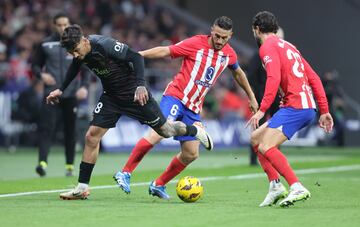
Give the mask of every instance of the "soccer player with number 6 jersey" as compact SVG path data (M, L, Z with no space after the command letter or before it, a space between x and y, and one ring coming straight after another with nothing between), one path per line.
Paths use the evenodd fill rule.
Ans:
M318 105L320 114L319 125L328 133L333 129L333 120L329 112L328 104L322 84L318 76L294 45L284 40L277 37L276 33L279 27L276 17L270 12L264 11L256 14L253 19L252 26L254 37L260 47L259 54L266 71L267 77L264 96L260 105L259 111L250 119L247 125L251 125L254 130L251 136L251 142L256 152L261 165L268 177L270 184L269 191L265 199L260 205L260 207L275 205L281 199L279 206L284 207L292 205L296 202L310 198L311 194L300 182L285 157L277 147L290 138L298 131L312 122L316 115L316 108L315 99ZM282 107L275 113L271 119L259 127L259 121L273 102L279 89L282 96ZM290 189L288 193L285 187L280 183L279 174L284 177L289 185Z
M250 108L254 113L258 108L258 104L252 91L245 74L239 66L236 53L228 43L232 35L232 20L227 17L223 16L216 19L212 27L210 35L197 35L170 46L156 47L139 53L147 58L161 58L169 56L173 58L183 57L182 65L180 71L168 85L163 95L160 105L162 112L171 121L179 120L187 124L201 125L201 121L200 114L205 96L209 90L215 83L221 73L228 67L232 72L234 79L246 92L250 100ZM149 194L164 199L170 198L165 189L165 185L182 171L193 161L199 156L199 144L193 136L180 136L173 139L180 141L181 147L181 151L174 157L169 165L163 173L149 185ZM150 133L138 141L123 169L115 174L114 178L121 189L126 193L130 193L130 178L131 174L139 163L149 150L163 139L152 129Z

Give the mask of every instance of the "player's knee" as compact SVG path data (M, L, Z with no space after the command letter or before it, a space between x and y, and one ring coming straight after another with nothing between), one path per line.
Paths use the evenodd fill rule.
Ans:
M251 133L250 142L252 146L257 146L259 143L257 134L256 134L253 132Z
M271 148L271 145L270 145L266 143L260 142L258 146L258 151L262 153L262 154L266 154L264 153Z
M182 160L184 163L189 164L195 160L199 157L199 152L197 151L190 151L186 150L181 152Z
M85 141L86 145L90 146L91 147L96 147L98 144L100 140L101 139L99 139L95 136L93 132L89 131L88 131L85 136Z

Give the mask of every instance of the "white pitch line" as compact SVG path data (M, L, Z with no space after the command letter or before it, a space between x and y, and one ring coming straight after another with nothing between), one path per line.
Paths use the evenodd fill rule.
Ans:
M340 166L321 168L316 168L296 170L295 172L300 175L320 173L342 172L345 171L360 170L360 165L350 165L346 166ZM266 175L263 173L254 173L250 174L246 174L231 176L219 176L198 178L202 181L226 180L236 180L251 179L263 177ZM19 196L34 195L41 194L58 193L67 191L70 189L60 189L56 190L50 190L40 191L24 192L8 194L0 194L0 198L13 197ZM117 185L105 185L103 186L95 186L91 187L91 190L102 189L117 188ZM149 182L141 182L137 183L132 183L131 185L132 187L149 185ZM177 180L173 180L168 183L174 184Z

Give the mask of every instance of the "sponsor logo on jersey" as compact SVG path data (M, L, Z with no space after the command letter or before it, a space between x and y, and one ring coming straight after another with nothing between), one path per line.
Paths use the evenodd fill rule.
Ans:
M100 76L104 76L110 73L110 71L108 69L104 68L105 69L92 68L91 70L95 72L96 74Z
M267 64L273 61L272 60L270 57L270 56L267 55L263 57L263 65L266 67Z
M202 86L207 87L211 87L212 84L205 81L197 80L196 79L195 83Z

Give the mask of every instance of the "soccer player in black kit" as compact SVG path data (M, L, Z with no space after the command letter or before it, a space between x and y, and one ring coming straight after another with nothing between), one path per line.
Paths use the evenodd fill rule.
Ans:
M117 121L123 114L139 121L140 123L149 125L160 135L167 138L169 137L185 135L194 136L210 151L213 147L213 143L211 138L200 126L188 125L178 121L171 122L166 120L161 111L157 103L152 97L145 87L144 70L144 61L142 56L128 47L127 45L111 38L99 35L92 35L84 37L81 27L77 25L73 25L66 28L61 37L61 44L74 58L72 63L69 68L64 82L61 88L51 92L47 98L47 102L51 104L57 103L63 92L76 75L82 64L85 65L95 73L100 78L104 90L93 112L93 119L91 122L85 138L85 146L79 172L78 184L73 190L60 194L60 198L65 199L86 199L90 194L89 187L89 183L92 171L98 157L100 140L109 128L115 127Z

